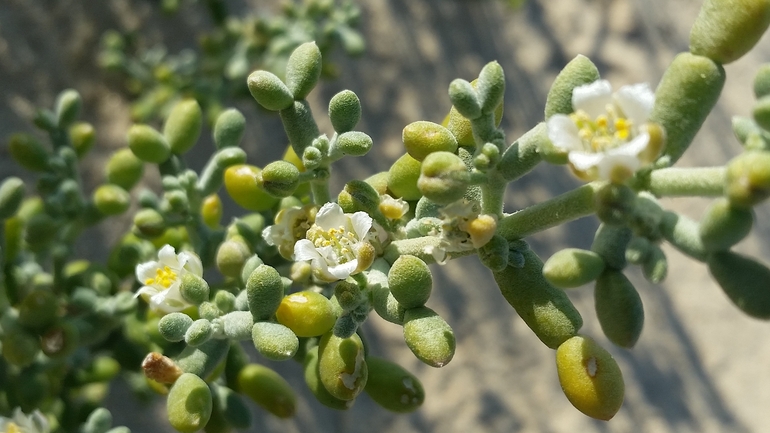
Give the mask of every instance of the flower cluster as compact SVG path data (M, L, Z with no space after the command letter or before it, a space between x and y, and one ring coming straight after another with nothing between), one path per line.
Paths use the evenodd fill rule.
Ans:
M158 261L152 261L136 265L136 279L144 285L136 292L136 296L141 296L148 301L152 309L158 310L166 313L180 311L192 305L182 297L180 289L182 278L187 272L201 277L203 273L203 268L200 258L195 254L187 251L176 254L173 246L166 245L158 251Z

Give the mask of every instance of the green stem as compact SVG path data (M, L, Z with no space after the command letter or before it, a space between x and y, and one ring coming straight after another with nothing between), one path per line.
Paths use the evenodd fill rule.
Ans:
M487 174L487 183L481 185L481 201L482 213L492 215L499 217L503 216L504 194L507 183L501 174L497 169L491 169Z
M318 205L322 205L328 203L332 201L328 186L328 179L318 179L311 182L310 183L314 203Z
M498 224L498 233L509 241L516 240L578 218L592 214L594 210L594 194L605 184L602 182L592 182L541 203L529 207L503 217Z
M725 174L726 170L724 167L701 167L699 168L668 168L656 170L651 173L648 188L650 192L657 196L702 196L715 197L723 195Z
M383 257L387 262L391 264L399 257L403 255L412 255L419 258L428 264L436 263L435 257L428 252L430 249L439 247L440 239L434 236L426 236L417 238L398 240L392 242L384 251ZM477 252L474 248L466 251L454 252L448 253L448 259L452 259L474 254Z

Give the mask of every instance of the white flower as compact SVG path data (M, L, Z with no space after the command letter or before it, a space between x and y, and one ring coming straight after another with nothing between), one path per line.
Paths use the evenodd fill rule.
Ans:
M141 296L150 303L152 309L159 310L166 313L180 311L192 305L183 298L180 291L181 278L188 272L201 277L203 273L201 260L196 254L189 252L182 252L176 255L174 247L166 244L158 253L158 261L152 261L136 265L136 277L143 286L137 291L136 296Z
M431 254L438 264L445 264L450 257L450 253L470 251L482 247L493 237L497 227L497 219L490 215L480 214L477 203L462 199L445 206L440 211L443 217L439 237L439 246L426 246L426 253Z
M577 87L573 90L572 101L575 112L569 115L557 114L549 118L547 124L549 138L556 147L567 152L570 165L578 176L586 180L600 179L623 182L639 169L653 161L660 154L662 143L662 133L659 126L648 123L655 98L647 84L639 84L623 87L613 94L611 86L606 80L599 80L590 84Z
M292 259L295 243L299 240L305 238L307 231L312 225L315 219L316 207L310 205L302 207L292 207L280 210L274 219L275 224L267 227L263 230L262 235L267 244L277 247L281 256L287 259Z
M11 418L0 417L0 432L7 433L47 433L50 431L50 427L46 418L40 411L36 410L28 415L25 415L21 409L17 407L14 411L13 417Z
M394 198L387 194L380 195L380 203L378 208L385 217L392 220L397 220L403 217L409 210L409 206L407 202L400 198Z
M335 203L326 203L317 213L314 225L306 232L306 239L299 240L294 247L294 261L309 261L316 277L322 280L331 282L345 278L368 268L374 260L375 249L367 240L373 225L373 219L365 212L357 212L353 214L345 214L340 206Z

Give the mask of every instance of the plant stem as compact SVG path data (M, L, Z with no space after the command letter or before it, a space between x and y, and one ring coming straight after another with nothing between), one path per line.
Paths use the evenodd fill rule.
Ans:
M600 182L592 182L560 195L549 200L529 207L505 216L499 221L497 233L509 241L513 241L575 219L592 214L594 210L594 195L604 183Z
M435 236L426 236L417 238L398 240L392 242L384 251L383 257L387 262L391 264L399 257L403 255L412 255L419 258L428 264L436 263L436 259L428 251L439 246L440 242L439 238ZM471 249L466 251L450 252L446 255L448 259L452 259L477 253L475 249Z
M481 185L481 191L482 195L481 200L482 213L492 215L499 217L503 216L504 193L507 183L501 174L497 169L491 169L487 174L487 182Z
M313 202L318 205L322 205L331 202L331 197L328 186L328 179L318 179L310 182L311 190L313 197Z
M668 168L656 170L651 173L649 183L646 188L652 193L657 196L703 196L714 197L723 195L725 174L726 169L723 167L701 167L697 168Z

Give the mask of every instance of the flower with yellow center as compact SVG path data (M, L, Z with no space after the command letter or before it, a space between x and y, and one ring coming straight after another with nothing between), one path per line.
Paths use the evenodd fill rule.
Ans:
M566 152L571 167L577 176L585 180L603 179L622 184L639 169L653 162L661 153L663 142L663 133L660 126L647 122L655 100L654 94L646 84L639 84L623 87L613 94L611 86L606 80L599 80L590 84L577 87L573 90L572 101L575 112L569 115L555 114L547 120L548 136L554 146Z
M7 433L46 433L50 432L50 427L47 419L40 411L36 410L28 415L25 415L21 409L17 407L14 411L13 417L11 418L0 417L0 432Z
M385 217L392 220L397 220L403 217L409 210L409 206L407 202L400 198L394 198L387 194L380 195L380 203L378 208Z
M276 246L281 256L288 260L292 259L295 244L299 239L304 239L308 230L314 224L317 208L312 205L307 205L303 207L292 207L280 210L277 214L274 220L275 224L267 227L262 231L262 236L268 245Z
M141 296L150 303L150 308L166 313L180 311L192 305L183 298L180 291L181 278L188 272L201 277L203 273L202 263L199 257L191 252L182 252L176 255L174 247L165 244L158 253L158 261L151 261L137 265L136 270L137 280L144 285L137 291L136 296Z
M374 260L376 252L374 247L367 240L373 227L373 219L364 212L358 212L346 215L337 203L328 203L319 209L315 219L315 224L306 232L306 239L298 240L294 247L294 261L310 261L313 273L318 279L329 282L344 279L368 268Z

